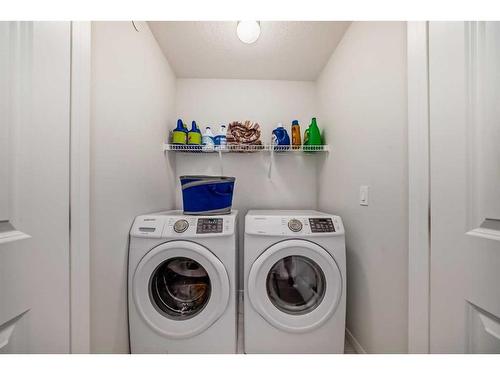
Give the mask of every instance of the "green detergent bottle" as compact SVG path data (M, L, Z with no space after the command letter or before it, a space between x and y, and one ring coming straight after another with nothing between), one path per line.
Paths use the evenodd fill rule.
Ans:
M322 145L322 141L320 131L317 125L317 123L316 118L312 118L311 124L309 126L306 130L304 134L304 147L307 152L308 148L307 146L313 146ZM310 150L308 151L312 151L314 150Z

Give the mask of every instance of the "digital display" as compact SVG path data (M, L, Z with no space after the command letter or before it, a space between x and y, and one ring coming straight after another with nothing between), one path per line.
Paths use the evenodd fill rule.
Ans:
M223 231L223 219L221 218L200 218L197 222L197 234L212 233L222 233Z
M309 221L311 232L314 233L335 232L335 230L332 219L330 218L310 218Z

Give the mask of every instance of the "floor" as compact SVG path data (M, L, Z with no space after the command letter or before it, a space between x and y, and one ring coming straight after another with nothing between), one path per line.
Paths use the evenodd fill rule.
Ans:
M344 349L344 354L358 354L355 350L354 348L348 340L345 340Z
M238 330L237 335L238 333L237 346L237 354L244 354L244 345L243 314L243 295L241 292L239 296L238 313ZM345 340L344 354L357 354L357 353L349 341Z

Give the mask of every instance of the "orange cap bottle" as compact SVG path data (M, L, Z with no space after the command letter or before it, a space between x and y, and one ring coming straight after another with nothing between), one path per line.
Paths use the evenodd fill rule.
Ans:
M298 120L293 120L291 129L292 131L292 147L296 149L300 147L302 143L301 144L301 139L300 126Z

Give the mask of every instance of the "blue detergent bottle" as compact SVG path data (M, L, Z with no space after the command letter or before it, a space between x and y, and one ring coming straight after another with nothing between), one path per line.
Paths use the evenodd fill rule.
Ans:
M272 133L272 144L275 146L290 146L290 138L285 128L283 127L282 123L278 123L278 127L274 129ZM274 149L278 150L282 149L286 149L289 147L277 147Z

